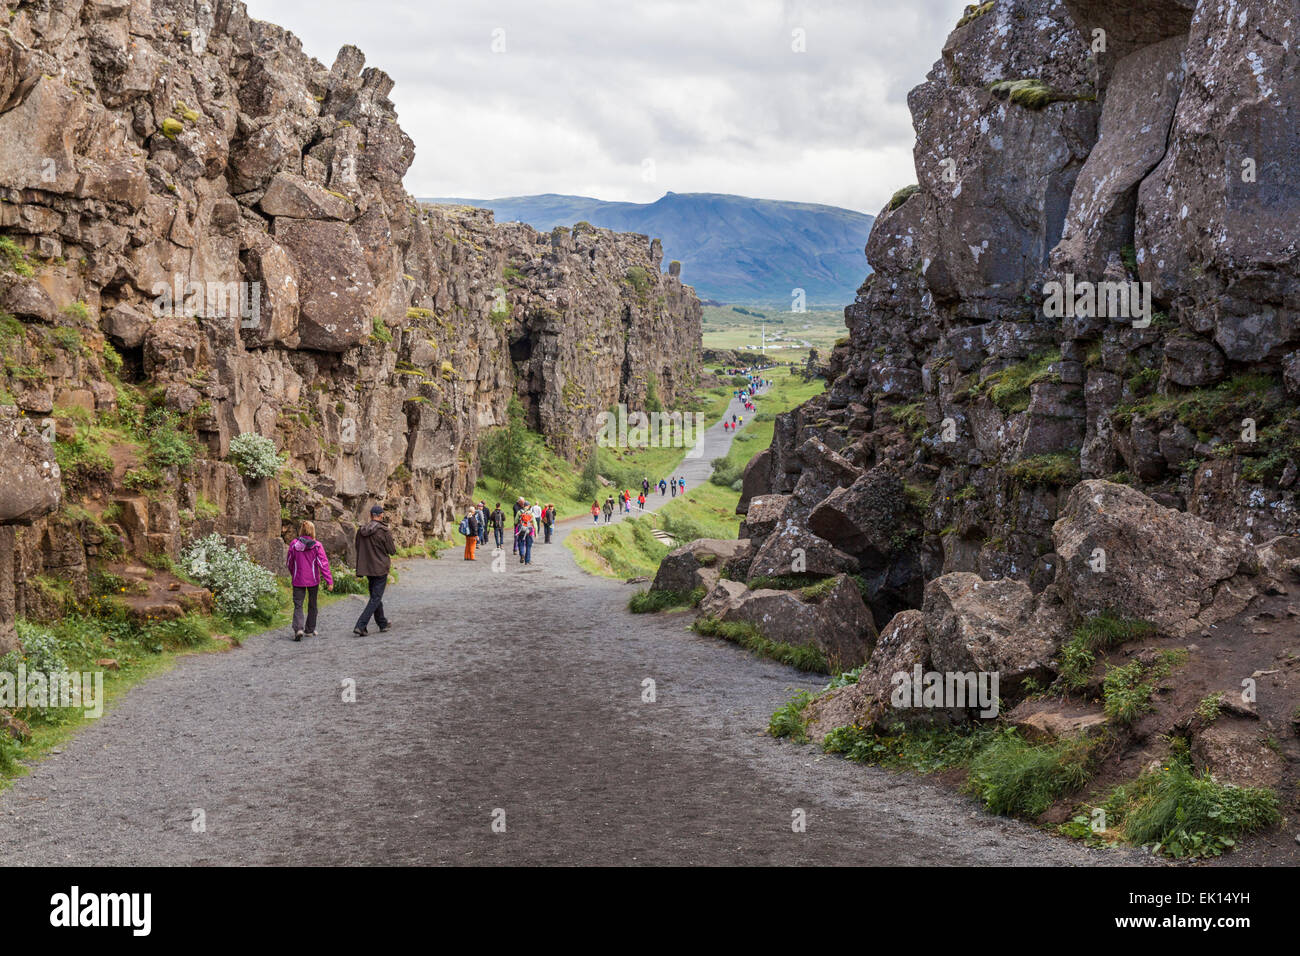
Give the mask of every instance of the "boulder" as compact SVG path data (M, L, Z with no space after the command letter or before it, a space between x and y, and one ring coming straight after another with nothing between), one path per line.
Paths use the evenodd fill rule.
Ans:
M735 555L741 546L741 540L715 539L697 539L675 549L662 559L650 589L660 591L689 592L698 586L697 571L709 568L721 568L725 561Z
M803 591L760 589L739 594L719 617L722 621L750 623L769 639L791 645L816 647L825 655L834 674L860 665L869 657L877 635L874 623L854 583L842 574L830 585L817 588L815 596L809 596Z
M1240 535L1219 528L1201 518L1161 506L1134 488L1099 480L1085 480L1073 488L1051 533L1059 560L1056 587L1068 613L1075 619L1100 614L1115 614L1149 621L1169 636L1185 637L1241 611L1258 591L1259 559Z
M365 252L352 229L345 223L301 219L277 218L274 227L274 239L288 252L298 279L299 322L298 329L301 348L328 352L341 352L360 344L370 336L377 307L374 283L365 260Z
M53 446L25 427L25 421L13 415L13 410L0 408L0 415L7 411L9 415L0 418L0 465L3 469L4 480L0 484L0 524L28 524L58 508L61 498L60 472L53 453Z
M115 306L103 314L102 325L105 333L125 348L137 348L142 344L151 324L151 316L132 305L123 303Z
M1026 583L1008 579L987 581L970 572L954 572L935 579L926 586L923 608L930 637L931 663L935 671L998 673L1002 696L1010 699L1025 680L1032 677L1043 682L1053 671L1052 661L1064 635L1049 623L1044 627L1034 595Z
M906 524L908 505L903 480L896 470L888 465L882 465L859 477L850 484L836 489L812 510L808 524L811 531L845 553L855 556L865 567L879 568L898 547L897 536Z
M773 531L784 512L789 501L789 495L765 494L750 500L744 520L741 524L740 534L742 538L761 539Z
M1240 786L1277 788L1284 780L1287 764L1286 759L1262 742L1259 725L1247 719L1220 717L1217 721L1196 733L1191 745L1191 756L1195 767L1208 771L1220 782Z
M16 281L0 294L0 311L7 312L20 319L36 320L48 323L53 322L57 316L57 308L47 292L39 283L31 279Z
M841 573L856 573L858 564L852 557L837 549L829 542L787 518L771 532L759 547L748 570L748 578L800 575L823 577Z
M350 199L332 192L293 173L281 172L274 176L259 204L265 215L278 217L282 216L303 219L350 220L356 216L357 209Z

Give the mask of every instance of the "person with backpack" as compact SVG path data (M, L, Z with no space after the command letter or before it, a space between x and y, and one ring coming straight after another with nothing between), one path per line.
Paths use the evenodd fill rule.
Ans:
M503 546L504 532L504 514L501 508L500 502L498 502L490 516L490 521L494 535L495 547L500 550Z
M289 545L286 562L291 579L294 609L292 627L295 642L300 642L304 636L316 636L319 585L323 578L327 590L332 590L334 584L328 557L322 544L314 538L315 530L313 521L302 521L299 536ZM308 605L305 620L303 612L304 599Z
M599 503L594 500L590 510L593 520L593 524L599 524L600 507Z
M386 525L386 516L382 505L376 504L370 510L370 521L358 529L355 540L356 554L356 574L367 577L369 588L369 598L353 630L354 636L361 637L368 633L367 628L372 615L382 633L391 627L382 603L391 565L391 556L397 552L392 537Z
M520 564L531 565L531 553L535 530L532 513L526 509L520 512L517 535Z
M530 510L533 517L533 525L535 533L539 533L543 511L542 506L538 503L534 503Z
M470 561L476 560L475 552L479 537L478 519L476 510L472 507L466 511L457 532L466 537L464 555L464 559Z
M667 483L662 477L658 483L659 491L661 497L666 493L667 487Z
M680 492L683 496L686 492L686 480L684 476L679 476L679 486Z
M643 477L642 488L642 495L648 495L650 487L648 477Z
M608 496L602 507L602 511L605 523L608 524L611 522L614 508L613 497Z
M639 507L641 511L645 510L646 499L646 495L645 491L642 491L638 498Z
M512 545L512 554L517 553L517 549L518 539L517 532L519 521L519 515L526 503L524 498L521 495L514 504L513 509L512 521L516 532L514 536L514 542Z

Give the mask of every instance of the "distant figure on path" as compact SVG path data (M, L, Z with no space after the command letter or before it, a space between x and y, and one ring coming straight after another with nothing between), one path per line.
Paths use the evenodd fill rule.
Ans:
M465 537L464 559L470 561L476 560L475 553L480 534L478 514L477 510L472 505L466 512L457 531Z
M519 520L519 515L526 503L524 498L521 495L514 504L513 509L512 521L515 528L516 532L512 546L512 554L517 552L517 541L518 543L517 531Z
M355 540L357 556L356 563L356 573L368 578L369 598L353 630L354 635L359 637L367 635L367 627L372 616L383 633L391 627L382 603L391 565L391 555L397 552L390 532L386 525L386 516L382 506L377 504L370 509L370 521L358 529Z
M602 507L605 524L611 523L614 508L613 497L609 496Z
M291 578L294 608L292 625L295 642L300 642L304 636L316 636L319 583L324 579L327 590L333 590L333 580L328 557L322 544L314 538L315 529L312 521L303 521L300 527L300 534L289 546L286 561ZM304 598L308 602L305 623L303 612Z
M599 503L594 500L590 510L593 520L593 524L599 524L600 507Z
M556 519L557 512L554 504L548 504L543 511L544 543L550 543L554 524Z

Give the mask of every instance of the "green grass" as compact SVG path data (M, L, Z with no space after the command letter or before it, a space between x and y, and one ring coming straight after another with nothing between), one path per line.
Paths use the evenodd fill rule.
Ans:
M1103 709L1108 718L1121 725L1130 725L1143 715L1154 710L1152 699L1160 682L1177 666L1186 661L1187 651L1180 649L1164 651L1151 665L1135 659L1126 665L1109 667L1103 680Z
M897 190L891 197L888 204L888 210L893 211L902 206L907 200L920 191L919 185L915 184L911 184Z
M1156 627L1147 621L1110 614L1102 614L1088 619L1077 626L1072 636L1062 647L1058 661L1060 682L1068 689L1081 690L1087 685L1097 654L1111 649L1129 641L1142 639L1155 635Z
M767 734L776 738L787 738L800 743L807 742L806 721L803 715L813 696L807 691L801 690L787 703L777 708L770 718Z
M652 528L662 528L682 543L700 538L736 539L741 518L735 514L740 492L708 481L674 498L652 494L649 504L657 513L635 518L606 526L581 528L571 533L565 541L581 568L593 574L622 579L640 576L652 577L668 549L650 534ZM771 444L775 414L792 408L825 389L822 381L806 383L782 370L772 370L773 387L758 399L760 412L736 437L752 436L750 442L733 442L728 455L729 467L742 469L749 458ZM682 462L682 449L671 449L677 456L665 474L672 474ZM578 514L588 515L591 502L573 502ZM639 490L641 473L633 465L632 491ZM576 482L573 466L561 462L563 469ZM665 450L648 448L647 452L660 452Z
M1002 731L971 759L966 791L979 798L988 811L998 814L1033 818L1042 813L1058 799L1083 786L1091 777L1092 752L1096 743L1080 739L1066 739L1050 744L1033 744L1026 741L1012 729Z
M696 607L705 595L704 588L697 588L690 591L641 590L630 599L628 607L632 613L653 613L665 610Z
M809 672L830 673L830 666L824 654L816 647L789 644L767 638L753 625L743 622L723 622L711 617L704 617L696 621L693 627L700 634L719 637L737 644L754 653Z
M979 390L985 394L1005 413L1014 414L1026 411L1029 407L1031 386L1046 381L1059 381L1059 376L1050 370L1050 366L1059 360L1059 352L1044 352L991 374L979 386Z
M1027 457L1008 466L1007 471L1008 476L1018 482L1028 485L1043 484L1057 486L1072 485L1080 479L1081 473L1077 450L1043 454Z
M854 726L834 728L823 740L823 752L844 756L849 761L926 774L968 766L975 755L986 745L995 732L985 725L957 729L937 728L920 728L908 730L898 725L886 732L877 732Z
M1153 852L1177 858L1199 858L1217 856L1233 848L1242 836L1270 828L1282 821L1278 796L1273 789L1242 787L1216 782L1206 773L1197 774L1189 765L1185 754L1175 754L1162 768L1145 773L1134 782L1114 788L1103 803L1108 827L1132 844L1152 847Z

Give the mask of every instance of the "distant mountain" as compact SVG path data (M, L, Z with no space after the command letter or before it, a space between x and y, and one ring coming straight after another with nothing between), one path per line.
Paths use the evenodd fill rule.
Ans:
M427 199L423 202L463 204L493 209L498 221L523 221L542 231L583 221L599 227L645 234L662 239L666 261L681 260L683 280L694 286L701 298L731 302L790 306L794 288L803 288L808 306L841 306L851 303L868 270L863 251L874 216L827 205L755 199L723 194L669 192L653 204L607 202L591 198L551 194L483 200L452 198Z

